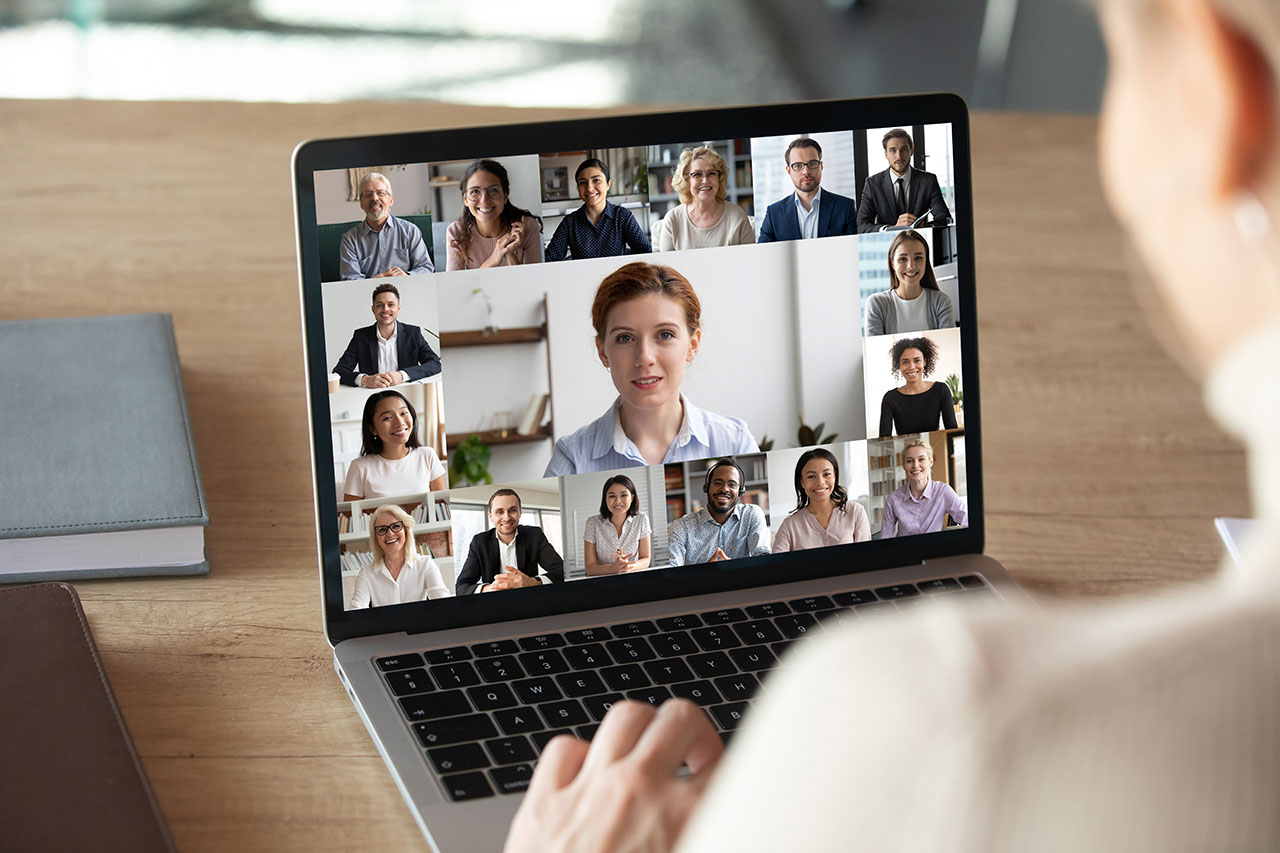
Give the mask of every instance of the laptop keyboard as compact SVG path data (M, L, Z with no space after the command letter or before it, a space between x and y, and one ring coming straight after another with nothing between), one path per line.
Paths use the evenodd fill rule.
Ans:
M748 712L763 682L788 644L815 631L884 612L927 606L938 596L993 597L980 576L970 575L751 605L423 651L375 659L387 685L448 796L456 801L520 792L528 786L538 754L554 736L567 733L589 741L610 706L624 698L658 704L676 695L700 705L726 742Z

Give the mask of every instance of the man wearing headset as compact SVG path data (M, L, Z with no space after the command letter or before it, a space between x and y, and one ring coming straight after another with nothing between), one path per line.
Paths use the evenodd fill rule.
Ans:
M702 563L770 554L768 532L763 513L758 506L739 502L746 477L741 468L732 457L717 459L708 471L703 486L708 506L673 521L668 532L669 562L671 566Z

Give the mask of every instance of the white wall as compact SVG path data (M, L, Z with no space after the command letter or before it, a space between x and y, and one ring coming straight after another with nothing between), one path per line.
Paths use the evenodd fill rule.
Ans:
M345 351L355 330L372 324L376 321L371 310L373 290L385 281L394 284L400 293L401 309L398 320L421 327L429 345L439 354L439 310L436 293L441 279L429 275L400 276L393 279L371 279L322 283L322 304L325 330L326 366L331 370Z
M770 531L775 537L782 522L796 507L795 476L795 466L801 455L812 447L803 447L771 451L767 456L767 461L770 497ZM870 513L867 441L850 441L821 446L830 451L839 461L839 484L845 488L850 499L858 501Z
M943 382L952 373L960 377L963 388L963 375L961 367L961 341L959 328L947 329L879 336L864 339L864 347L866 387L866 427L868 436L878 436L881 402L885 393L902 385L901 379L892 375L890 353L896 341L903 338L926 337L934 341L938 349L938 357L934 372L925 381Z
M314 177L317 224L331 224L359 220L365 217L357 201L348 201L348 173L346 169L316 172ZM391 184L393 199L392 215L404 215L419 214L432 209L428 182L429 171L428 164L421 163L390 170L386 175ZM443 268L443 259L437 264Z
M795 139L803 136L816 140L822 148L823 170L821 184L823 189L857 200L859 190L856 186L853 156L853 138L851 130L834 132L806 133L799 132L780 136L752 137L751 142L752 177L756 219L762 224L767 206L795 192L795 187L788 174L784 158L786 147Z

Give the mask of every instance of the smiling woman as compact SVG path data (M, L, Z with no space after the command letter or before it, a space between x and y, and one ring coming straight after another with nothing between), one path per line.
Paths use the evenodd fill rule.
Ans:
M850 500L846 490L840 483L839 464L835 455L825 448L814 448L802 454L795 465L796 509L782 522L774 539L773 552L778 553L870 540L870 526L866 511L858 501Z
M361 456L350 462L344 486L344 500L348 501L447 489L445 468L433 448L423 445L418 434L417 415L411 403L397 391L383 391L370 395L365 404L362 423L362 441Z
M951 298L939 289L930 259L928 243L921 234L913 230L898 232L891 243L887 254L891 287L887 290L872 294L867 300L865 311L867 337L904 332L933 330L955 326Z
M369 529L373 562L360 570L347 609L356 609L445 597L452 595L443 579L440 569L431 556L416 553L412 518L399 506L387 505L376 508Z
M940 353L935 342L926 336L899 339L890 350L891 371L895 377L900 377L904 384L885 393L882 399L879 432L880 437L917 432L927 432L937 429L940 418L944 429L953 429L957 427L954 403L947 383L926 380L934 372Z
M740 206L725 202L727 194L728 167L724 159L709 146L683 149L672 177L672 183L680 198L681 204L674 206L658 224L655 235L657 252L665 252L687 249L749 244L755 243L755 232L748 217Z
M460 187L464 208L458 220L450 224L447 233L447 270L476 269L541 262L541 220L530 212L510 203L510 182L506 168L496 160L482 159L470 164L461 176Z

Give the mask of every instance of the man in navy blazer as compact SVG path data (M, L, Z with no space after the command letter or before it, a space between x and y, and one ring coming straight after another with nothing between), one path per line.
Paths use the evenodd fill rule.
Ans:
M457 596L542 585L553 582L562 582L564 577L563 560L547 539L541 527L518 525L522 513L519 494L507 487L495 491L488 501L488 515L493 528L472 538L466 560L455 584Z
M886 133L881 142L889 168L866 179L858 208L858 231L862 233L913 227L917 220L927 213L931 214L930 226L938 227L950 224L951 216L942 195L937 177L931 173L915 169L909 164L914 150L911 137L904 129L894 128Z
M796 192L768 206L758 239L758 243L852 234L857 233L854 203L852 199L821 189L822 169L821 148L818 141L805 137L792 140L784 154L788 173Z
M356 329L346 350L333 369L344 385L372 388L383 388L428 377L441 372L440 359L426 341L420 327L397 321L400 305L398 288L386 282L373 291L372 311L376 321L374 325Z

